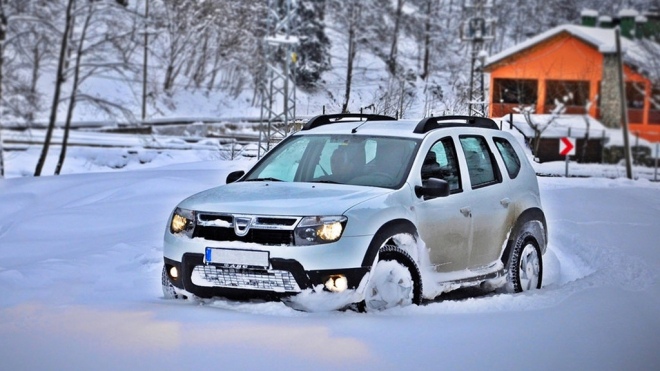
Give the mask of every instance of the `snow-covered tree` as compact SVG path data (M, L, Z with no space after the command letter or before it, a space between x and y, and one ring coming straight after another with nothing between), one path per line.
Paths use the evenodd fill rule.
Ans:
M296 76L296 85L302 89L312 91L318 89L318 83L322 74L331 68L330 61L330 41L325 32L325 12L326 0L302 0L298 2L296 10L296 18L294 22L297 26L294 33L299 36L300 43L298 49L298 56Z

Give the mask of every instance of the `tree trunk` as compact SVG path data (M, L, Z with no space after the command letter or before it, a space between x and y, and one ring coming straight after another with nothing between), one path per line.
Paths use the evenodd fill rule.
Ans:
M429 74L430 51L431 45L430 33L431 29L432 11L432 0L427 0L427 11L425 25L424 46L424 50L423 69L421 75L422 79L426 80Z
M57 114L57 110L61 91L61 87L64 81L64 64L67 51L67 43L71 24L72 12L74 0L68 0L65 21L65 26L62 38L57 72L55 88L49 121L49 123L43 148L36 167L34 176L40 176L45 163L49 148L52 135L55 125Z
M5 11L6 0L2 0L0 3L0 178L4 178L5 173L4 166L3 146L1 133L2 129L3 102L2 93L3 72L4 58L4 45L6 38L6 32L8 23L8 19Z
M350 99L351 85L352 81L353 65L356 54L356 43L355 36L356 32L355 28L359 20L360 6L357 1L351 2L351 10L350 15L351 19L349 25L348 38L348 47L347 70L346 79L345 100L342 106L342 113L348 113L348 106Z
M586 126L586 131L584 139L584 142L582 146L580 160L583 164L585 161L585 157L586 159L588 145L590 137L590 120L588 114L583 116ZM588 108L587 111L588 113Z
M38 107L38 95L37 86L39 75L39 70L41 66L41 60L42 56L40 53L40 45L42 44L42 40L40 38L35 44L33 48L33 58L34 62L32 70L30 87L29 94L27 99L31 107L30 111L27 115L27 120L29 126L34 122L34 112L36 112Z
M533 154L535 158L538 158L538 153L540 145L541 135L542 133L539 131L535 129L534 138L534 145Z
M75 61L73 83L71 90L70 100L67 113L61 150L57 165L55 170L54 175L59 175L66 157L67 148L71 121L76 102L76 95L79 83L80 69L80 64L83 52L83 47L86 35L92 16L93 16L95 4L91 3L89 5L87 17L85 19L77 49L77 53Z
M404 0L397 0L397 5L395 19L395 25L393 35L392 43L389 56L387 63L390 74L394 76L396 73L397 60L398 42L398 38L401 20L402 14L402 9Z

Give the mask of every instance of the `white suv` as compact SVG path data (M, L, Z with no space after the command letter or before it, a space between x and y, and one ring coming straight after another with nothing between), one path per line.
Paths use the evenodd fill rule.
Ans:
M299 309L356 307L360 309L375 310L421 302L460 287L475 286L517 292L542 287L542 257L547 247L547 228L534 171L516 140L488 118L460 116L430 117L418 122L398 120L386 116L345 114L316 116L258 161L250 171L229 173L227 184L194 195L181 202L172 213L164 238L163 288L166 298L223 297L234 299L263 298L281 300Z

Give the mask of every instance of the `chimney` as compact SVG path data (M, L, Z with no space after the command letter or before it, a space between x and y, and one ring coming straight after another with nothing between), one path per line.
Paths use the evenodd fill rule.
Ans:
M612 18L609 16L603 15L598 18L598 24L600 28L606 29L610 29L614 28L614 24Z
M621 35L631 40L634 36L635 28L635 18L640 14L636 11L631 9L623 9L618 14L620 21Z
M598 11L590 9L583 9L581 13L581 24L582 26L591 27L596 27L597 23L598 13Z
M640 39L644 38L645 36L644 34L645 26L648 21L648 20L644 15L640 15L635 18L635 38Z
M644 38L651 38L655 37L656 41L660 41L660 10L656 7L652 7L648 11L643 12L643 17L647 19L646 23L641 24L642 28L642 34Z

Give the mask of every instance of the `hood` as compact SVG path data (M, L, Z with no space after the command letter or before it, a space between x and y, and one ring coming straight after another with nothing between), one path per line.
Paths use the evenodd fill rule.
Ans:
M309 216L320 215L340 215L355 205L375 197L391 193L395 190L383 188L345 185L318 183L269 182L237 182L207 190L192 196L181 202L179 206L186 209L209 212L263 215Z

